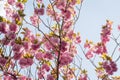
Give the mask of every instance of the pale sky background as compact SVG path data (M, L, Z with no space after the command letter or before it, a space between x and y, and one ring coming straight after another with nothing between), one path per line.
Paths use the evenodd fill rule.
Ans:
M118 33L119 33L117 29L117 27L120 23L120 0L84 0L84 1L81 12L80 17L76 25L75 31L80 32L81 36L82 42L85 42L86 39L91 40L93 40L95 42L99 42L100 40L100 36L101 26L105 24L106 23L106 19L112 20L113 22L113 33L116 37ZM83 67L88 69L89 76L91 80L96 80L95 74L93 70L94 68L90 65L92 64L87 61L89 60L85 60L85 62L83 62ZM115 45L113 40L112 42L111 40L111 43L108 43L108 48L110 49L107 51L111 53L113 50ZM116 75L120 75L120 69L114 74ZM0 15L4 15L5 14L1 11L3 11L0 7ZM116 52L114 57L117 57L120 52ZM82 56L82 53L78 47L78 51ZM119 67L120 67L120 61L117 62L118 66ZM28 13L32 12L31 11L31 9L27 10ZM1 7L3 3L0 3L0 5ZM26 4L29 5L31 5L31 3Z
M117 27L119 23L120 25L120 0L85 0L82 7L80 18L76 27L76 31L79 31L81 33L81 37L84 43L85 41L85 39L92 40L95 42L99 42L100 40L100 38L101 26L105 24L106 23L106 19L112 20L113 22L113 33L116 37L117 36L119 32L118 33ZM87 63L88 62L87 60L84 65L84 63L83 61L84 66L89 70L88 73L90 74L91 80L96 80L94 71L93 70L93 66L92 68L91 64ZM108 53L111 53L113 50L115 46L114 41L110 41L112 42L108 43ZM120 75L120 67L118 71L118 72L115 73L115 75ZM120 52L115 52L115 56L114 57L116 58ZM119 68L120 66L120 61L117 62L118 66Z

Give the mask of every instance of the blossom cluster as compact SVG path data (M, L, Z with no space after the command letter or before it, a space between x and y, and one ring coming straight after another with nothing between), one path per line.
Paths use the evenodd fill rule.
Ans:
M19 1L13 0L7 0L7 1L4 8L6 13L6 17L5 18L1 16L0 17L0 33L2 36L0 41L0 45L2 46L0 49L0 66L1 70L3 73L3 79L6 80L11 80L15 79L20 80L30 80L33 78L30 76L25 75L21 72L21 68L22 70L27 69L31 67L35 67L37 71L36 71L35 75L37 74L36 78L40 79L44 79L51 80L59 79L59 74L63 75L64 78L68 79L72 79L75 77L72 72L72 67L66 67L69 66L73 61L74 57L77 53L76 46L76 44L79 44L81 42L79 33L75 33L73 29L74 20L73 16L74 17L76 13L74 7L75 5L80 3L79 0L64 0L66 1L60 0L50 1L50 3L45 10L45 6L43 0L36 0L36 2L34 2L38 5L34 5L34 11L33 15L29 18L31 22L32 23L27 22L25 19L25 15L24 11L27 0L17 0ZM42 24L40 17L41 16L45 15L45 12L52 18L54 22L53 26L50 26L50 32L41 34L39 33L35 34L31 31L29 27L25 27L23 24L25 21L28 25L29 24L35 28L38 28L38 31L42 32L39 28L39 24ZM63 70L67 70L67 73L64 73ZM6 51L9 47L10 51ZM35 66L32 65L37 65Z
M85 45L84 43L84 48L87 48L88 49L88 53L87 51L86 56L88 59L93 57L93 53L97 54L101 54L100 55L104 53L107 53L107 50L106 45L108 41L109 43L111 32L112 26L111 28L112 24L112 21L107 20L106 23L107 24L102 27L101 37L101 41L95 44L91 41L86 40Z
M97 66L93 63L96 69L96 71L98 78L102 79L103 80L107 80L111 79L109 77L109 75L114 75L112 74L118 70L118 68L116 63L117 62L113 60L112 57L113 56L109 56L106 45L107 45L107 44L110 40L111 35L112 25L113 22L109 20L106 20L106 24L104 25L103 25L100 36L101 41L95 44L91 41L86 40L85 45L84 43L84 48L88 50L87 51L85 54L86 58L90 60L94 57L95 58L94 56L97 54L97 56L101 57L102 58L102 62L99 62L99 65Z
M80 10L77 5L82 5L83 0L48 0L48 4L43 0L33 0L33 14L31 10L31 15L26 17L25 8L26 10L26 4L29 0L7 0L4 6L4 9L6 13L6 17L0 16L0 74L2 74L2 78L0 79L7 80L75 80L73 79L80 80L89 80L89 77L87 71L81 67L82 62L77 64L76 63L75 59L77 55L79 55L77 51L77 45L81 43L81 40L80 33L76 33L74 29L74 26L77 20L78 17L79 19L79 13L77 16L77 10ZM98 67L94 64L97 73L98 78L99 78L103 80L110 78L107 76L111 75L118 70L118 67L116 63L112 58L108 56L108 53L106 45L110 41L110 37L112 28L112 22L108 20L107 20L105 25L103 25L100 37L101 41L95 44L92 41L86 40L84 47L87 51L86 54L83 50L83 52L88 60L92 60L90 59L94 57L94 55L97 55L102 58L103 61L100 62ZM48 20L50 17L51 23L46 24L42 18L43 18L48 16ZM44 26L46 30L47 29L49 30L48 32L44 32L44 30L42 30L41 26ZM111 77L114 79L120 78L118 77ZM37 32L33 32L33 28L35 31ZM78 62L80 62L78 58L77 57Z

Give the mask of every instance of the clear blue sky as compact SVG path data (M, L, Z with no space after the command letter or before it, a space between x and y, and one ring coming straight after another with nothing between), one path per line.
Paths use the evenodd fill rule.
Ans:
M95 42L98 42L100 40L100 36L101 26L105 24L106 23L106 19L112 20L113 22L113 29L114 35L117 35L118 32L117 27L119 23L120 25L120 0L84 0L84 1L81 12L80 17L80 18L77 23L76 25L76 29L75 29L76 31L81 33L82 42L85 42L85 39L92 40ZM90 74L91 80L96 80L95 78L95 74L92 70L93 68L90 63L86 60L85 61L87 62L83 62L83 67L88 69ZM109 45L108 43L109 52L111 52L112 51L114 47L113 42L115 41L112 41ZM119 70L116 74L115 72L116 75L120 75L120 68ZM31 9L27 10L28 11L28 13L31 12ZM118 66L120 66L120 61L118 61ZM1 9L0 13L1 16L1 14L3 15L4 13L1 13L2 11ZM120 54L120 52L115 52L119 54ZM30 4L31 3L27 4L30 5ZM1 2L0 5L2 4ZM46 1L47 3L47 0Z
M81 15L79 20L78 22L78 26L76 27L78 31L79 30L80 31L82 36L84 37L82 38L86 38L94 40L98 40L100 31L102 25L105 24L106 19L112 20L115 23L113 24L115 29L119 23L120 24L120 0L84 0L84 3L81 11Z

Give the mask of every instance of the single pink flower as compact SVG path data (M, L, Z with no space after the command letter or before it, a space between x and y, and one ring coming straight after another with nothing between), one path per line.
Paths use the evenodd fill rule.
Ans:
M23 53L14 53L14 57L13 55L14 60L19 60L21 58L22 54Z
M2 57L0 57L0 64L1 66L5 66L5 65L7 61L8 60Z
M95 47L93 51L94 53L99 54L107 53L107 50L105 45L101 43L98 43Z
M8 4L13 5L15 2L15 0L7 0Z
M49 60L53 59L52 53L47 52L44 54L44 58L49 59Z
M91 51L88 51L85 56L86 56L87 59L89 59L93 57L93 53L92 55Z
M20 2L18 2L16 3L16 7L17 7L21 10L25 9L24 8L24 4Z
M40 52L38 52L35 56L37 60L39 60L44 58L44 54Z
M64 41L62 41L61 44L61 51L63 52L67 51L67 47L66 49L67 43Z
M11 23L9 26L10 31L17 32L18 28L18 27L15 23Z
M76 39L75 43L78 44L81 42L81 41L79 34L76 38Z
M16 52L21 52L23 49L22 45L18 44L14 44L12 48L13 51Z
M59 38L54 37L50 37L50 41L51 41L53 45L57 45L59 42Z
M65 10L62 11L63 17L65 20L69 20L71 17L71 12L68 10L63 11Z
M34 26L37 26L40 20L39 19L37 15L34 15L30 17L30 20Z
M82 74L82 76L81 74L79 80L88 80L87 77L87 75L86 74Z
M47 80L55 80L54 77L50 74L47 75Z
M69 30L71 31L68 31L67 35L69 39L73 39L74 32L72 31L74 30Z
M62 66L67 65L73 61L73 58L69 55L63 54L62 56L61 54L60 61L60 65Z
M0 32L3 33L7 33L8 29L7 30L7 26L5 22L0 22Z
M4 8L6 13L6 16L9 20L12 16L13 14L13 10L9 7L11 6L8 6Z
M23 68L28 67L32 65L33 63L33 59L31 58L21 58L19 62L19 63L22 69Z
M53 48L51 44L47 41L47 42L44 43L44 45L47 50L51 50Z
M34 10L35 14L39 15L43 15L44 13L44 8L35 8L35 12Z
M12 40L16 38L16 34L13 32L10 31L7 33L6 34L7 39Z
M64 10L66 5L66 1L62 0L57 0L56 3L56 7L61 10Z
M89 42L85 42L84 47L85 48L90 48L91 46Z
M66 21L63 26L63 28L62 26L63 30L68 31L70 30L72 25L72 21Z
M13 13L12 18L13 22L16 23L16 21L21 21L21 18L19 14L17 13Z
M47 72L50 71L50 67L46 64L43 64L41 69L47 71Z
M40 43L36 43L35 45L34 42L31 46L32 49L35 50L39 49L40 45Z
M23 41L23 46L25 50L29 50L31 47L31 43L27 41Z

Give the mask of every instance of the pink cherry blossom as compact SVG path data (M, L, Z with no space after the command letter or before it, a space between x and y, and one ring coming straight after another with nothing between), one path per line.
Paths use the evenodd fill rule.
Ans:
M85 45L84 43L84 48L90 48L91 47L90 43L86 41Z
M14 57L13 55L14 60L19 60L21 58L22 54L23 53L16 53L18 52L14 53Z
M6 75L5 77L4 75L4 80L13 80L13 79L10 75Z
M62 56L61 54L60 61L60 65L62 66L67 65L72 62L73 58L69 55L67 55L63 54Z
M12 23L9 25L9 29L14 32L16 32L18 30L18 26L14 23Z
M27 41L23 41L23 46L25 50L29 50L31 48L31 44L33 44Z
M6 35L7 39L11 40L16 38L16 34L15 33L10 31L11 32L6 33Z
M48 74L47 76L47 80L55 80L52 75Z
M17 13L13 13L12 17L13 23L16 23L16 21L21 21L21 18L19 14Z
M14 44L12 50L15 52L21 52L23 49L22 45L18 44Z
M37 60L39 60L43 58L44 58L44 54L40 52L38 52L35 56Z
M32 34L31 30L27 29L29 28L24 28L24 37L26 38L30 38L31 40L31 36L33 39L34 37Z
M27 77L25 76L21 76L17 78L20 80L26 80Z
M64 10L66 11L62 11L63 17L65 20L69 20L71 17L71 12L68 10Z
M80 36L78 35L77 34L75 43L77 44L81 42Z
M8 60L2 57L0 57L0 64L1 66L5 66L5 65L7 61Z
M29 58L21 58L19 62L19 63L22 69L23 68L28 67L32 65L33 63L33 59Z
M44 58L49 59L49 60L53 59L52 53L47 52L44 54Z
M107 20L106 26L105 24L102 28L101 39L101 41L104 43L108 42L110 39L111 32L111 28L112 24L108 21Z
M68 39L73 39L73 34L74 34L73 30L69 30L67 34L67 36L70 38Z
M43 64L41 69L47 71L47 72L50 71L50 67L46 64Z
M22 76L18 77L18 80L32 80L32 79L25 76Z
M40 15L44 15L44 8L35 8L35 12L34 10L35 14Z
M59 80L75 80L73 79L80 80L87 80L89 79L87 73L86 75L86 71L82 71L83 66L82 65L82 61L84 58L81 54L77 54L77 44L81 44L81 36L75 32L74 27L77 20L78 20L82 4L78 5L75 5L83 2L82 1L84 0L49 0L47 4L45 0L34 0L32 4L28 6L34 8L31 8L31 13L34 13L30 16L24 15L25 14L28 7L25 6L29 4L24 3L29 0L6 0L4 7L6 14L7 15L3 18L1 15L0 20L0 70L1 70L0 74L2 75L0 78L4 79L5 80ZM81 49L87 59L96 60L94 59L90 59L93 58L94 54L98 57L102 56L103 62L99 63L99 64L98 68L96 64L92 64L96 70L98 78L102 80L103 74L106 78L104 79L106 79L112 76L113 72L116 72L118 68L116 62L117 62L116 57L113 62L112 58L107 56L102 55L104 53L108 54L107 53L107 45L106 43L110 41L111 37L112 22L111 22L107 20L106 24L102 27L100 38L100 41L96 43L93 43L87 40L85 44L83 44L85 50L80 46ZM115 40L115 44L116 43L120 40L114 38L117 36L113 36L113 40ZM44 29L47 29L48 32L44 32L43 28ZM99 70L103 70L103 72L97 71L97 69ZM44 18L45 18L48 17L47 20L46 19L44 23ZM120 28L118 25L118 30L120 30ZM76 62L74 62L78 60L79 64ZM118 43L116 45L119 47ZM103 56L105 58L107 59L103 59ZM40 20L42 20L41 22L40 24ZM29 20L26 19L29 18Z
M18 2L16 3L16 7L17 7L21 10L25 9L24 8L24 4L20 2Z
M5 22L0 22L0 32L3 33L7 33L8 29L7 30L7 26Z
M51 50L53 46L52 45L51 46L49 42L45 42L44 45L46 49Z
M61 51L64 52L68 49L66 47L67 45L68 44L64 41L62 41L61 44Z
M34 15L30 17L30 19L33 25L36 26L37 26L40 21L37 15L34 14Z
M7 0L8 4L13 5L15 2L15 0Z
M93 52L97 54L100 54L107 53L107 50L105 45L101 43L98 43L95 47L94 51Z
M6 13L6 16L9 20L12 16L13 14L13 10L9 7L11 6L8 6L4 8Z
M75 5L77 0L71 0L70 4L73 5Z
M87 75L85 74L82 75L81 74L79 80L88 80L87 77Z
M57 0L56 3L56 7L61 10L64 10L65 9L66 1L61 0Z
M9 45L10 44L10 40L8 39L6 38L8 37L6 37L1 40L1 41L3 45Z
M40 68L38 70L38 79L43 79L44 77L45 71Z
M39 49L40 45L40 43L35 43L37 44L32 44L31 47L34 51L35 50Z
M53 42L51 43L55 45L59 43L59 38L55 37L50 37L50 41Z
M91 51L88 51L86 54L86 58L89 59L93 57L93 53L92 55Z
M72 25L72 21L66 21L63 26L63 28L62 26L63 30L68 31L70 30Z

